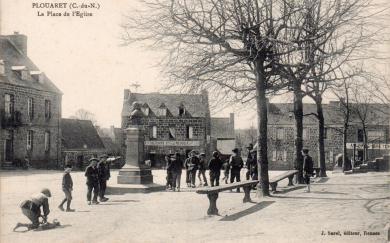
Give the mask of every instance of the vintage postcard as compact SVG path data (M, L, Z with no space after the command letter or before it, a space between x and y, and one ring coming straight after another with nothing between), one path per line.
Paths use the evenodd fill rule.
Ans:
M117 242L390 242L390 4L385 0L0 0L0 242L73 242L78 243Z

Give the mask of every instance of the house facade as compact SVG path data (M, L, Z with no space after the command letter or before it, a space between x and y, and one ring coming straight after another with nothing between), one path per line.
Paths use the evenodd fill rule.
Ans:
M0 120L1 124L0 129L0 159L1 167L9 167L17 165L27 156L32 167L41 168L48 168L57 167L60 162L60 148L61 144L60 137L60 125L62 93L44 73L31 61L27 55L27 36L16 33L12 35L0 35Z
M368 160L390 153L389 128L389 111L390 106L385 104L351 104L356 107L351 112L350 124L347 135L347 151L349 158L357 160L358 158L363 159L366 154ZM289 103L270 103L268 109L268 148L269 168L274 170L283 169L294 169L294 156L295 124L293 109L293 104ZM337 156L342 153L343 145L343 116L339 102L332 102L323 105L325 124L325 158L327 169L333 168ZM318 133L318 127L317 118L312 114L316 113L316 108L315 104L304 104L303 137L303 141L304 147L310 149L310 154L313 158L315 162L315 166L319 166ZM355 112L359 105L367 107L366 119L363 130L363 124L359 117ZM365 138L364 132L366 135L366 142L364 142ZM367 149L363 148L366 143Z
M151 160L152 166L160 166L165 164L164 160L164 156L171 153L180 152L184 158L193 149L210 155L210 115L208 99L208 95L205 90L200 94L170 94L150 93L146 94L136 93L132 93L127 88L124 92L124 100L122 112L122 129L124 130L131 125L138 125L144 130L145 142L145 159ZM123 136L122 150L125 155L125 142L126 136Z

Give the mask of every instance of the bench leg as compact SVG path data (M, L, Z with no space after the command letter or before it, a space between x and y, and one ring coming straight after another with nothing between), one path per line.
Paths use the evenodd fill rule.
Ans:
M208 200L209 198L209 204L210 202L209 208L207 212L208 215L218 215L218 210L216 206L216 202L218 198L218 193L213 193L211 194L207 194Z
M273 183L270 184L272 189L272 192L276 192L277 184L277 182Z
M288 177L289 181L288 186L293 186L294 185L293 182L294 175Z
M251 188L251 186L245 186L244 188L243 186L244 194L243 203L250 202L251 202L250 194Z

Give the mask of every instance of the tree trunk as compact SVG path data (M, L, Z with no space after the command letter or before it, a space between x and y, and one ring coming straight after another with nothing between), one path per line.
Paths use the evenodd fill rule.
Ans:
M303 101L302 103L303 96L301 90L301 82L295 80L294 85L294 106L295 128L295 162L294 160L295 167L299 172L296 179L297 179L297 183L301 183L300 184L304 183L303 176L303 157L302 153L303 145L303 137L302 139L303 133Z
M317 96L316 101L317 113L319 134L318 139L319 152L320 172L320 177L327 177L326 172L325 153L324 135L325 131L324 119L322 103L322 98Z
M257 141L258 143L257 154L259 181L260 179L259 187L261 187L261 192L258 187L259 195L265 196L269 196L269 184L268 165L267 142L267 110L266 87L266 82L264 74L264 70L263 61L259 60L255 62L256 88L256 94L257 92L256 100L257 106L258 128L258 136Z
M347 140L348 126L348 122L346 121L344 121L343 132L343 155L342 162L343 160L342 168L343 172L346 171L347 161L348 157L347 150L347 145L346 147Z
M367 135L366 126L364 122L363 125L363 146L364 144L363 149L364 147L363 154L363 158L365 162L368 160L368 142Z

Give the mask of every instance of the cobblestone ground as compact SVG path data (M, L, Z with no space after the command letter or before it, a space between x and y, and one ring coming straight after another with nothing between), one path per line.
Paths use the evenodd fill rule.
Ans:
M153 242L303 242L387 242L388 236L384 226L390 221L390 189L389 185L390 173L372 173L348 175L328 173L329 178L315 179L312 188L312 193L304 193L303 186L287 187L287 180L279 184L278 192L270 197L259 199L254 191L252 195L253 203L242 204L243 193L229 192L220 193L217 203L221 216L206 217L208 201L205 195L200 195L185 189L181 192L158 192L147 194L135 194L111 195L109 201L98 205L88 206L85 200L85 179L82 172L72 172L75 185L72 205L77 211L72 213L62 212L56 208L63 197L61 189L61 172L32 170L24 171L0 172L1 197L0 202L1 219L0 224L1 235L0 242L40 242ZM51 210L49 221L57 219L62 223L59 228L45 231L20 233L11 231L16 222L27 222L17 205L42 187L49 187L54 195L50 199ZM153 171L155 182L162 184L165 178L165 171ZM117 171L112 171L112 180L116 180ZM347 231L358 232L358 235L346 235ZM274 176L281 172L271 172L270 177ZM365 235L365 231L376 235Z

